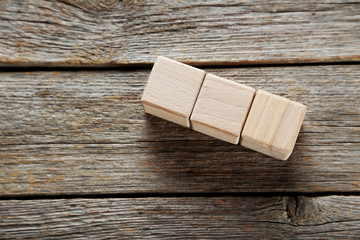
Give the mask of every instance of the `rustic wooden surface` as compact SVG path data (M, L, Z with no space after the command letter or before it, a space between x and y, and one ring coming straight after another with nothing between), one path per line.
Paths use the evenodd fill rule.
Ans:
M0 169L2 173L0 195L49 194L164 192L328 192L360 191L360 97L360 67L356 65L341 65L336 66L277 67L205 69L208 71L258 89L264 89L302 103L308 106L308 111L294 151L288 161L280 161L241 147L224 142L145 114L140 103L141 95L149 74L149 70L120 71L18 72L1 73L0 102Z
M173 198L137 198L73 199L38 200L23 201L17 200L0 202L0 233L2 239L25 238L61 239L106 238L137 238L141 236L145 238L198 238L202 239L215 238L230 238L261 239L265 238L280 239L296 238L301 239L357 239L360 234L360 198L352 196L328 196L315 198L309 197L257 197Z
M141 64L151 64L159 54L198 65L280 63L360 61L360 30L359 26L360 12L360 1L328 0L324 2L312 1L255 1L249 0L237 2L231 0L191 1L174 1L170 0L158 1L150 0L98 1L82 0L44 1L16 1L6 0L0 2L0 64L4 66L40 65L45 66L91 66Z
M0 239L38 238L42 239L125 238L205 238L356 239L360 234L360 32L360 1L330 0L322 1L231 1L111 0L13 1L0 1L0 104ZM141 106L140 99L153 62L160 54L198 66L209 66L205 71L304 103L308 109L294 152L288 161L283 162L239 146L235 146L145 114ZM57 70L29 68L24 70L23 66L51 66Z

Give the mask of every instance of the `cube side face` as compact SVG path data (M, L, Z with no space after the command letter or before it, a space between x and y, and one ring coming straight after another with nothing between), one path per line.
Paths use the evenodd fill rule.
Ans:
M190 122L188 117L180 115L176 113L165 110L158 107L155 107L151 104L150 104L145 101L142 102L145 112L155 116L158 117L165 119L172 122L186 127L190 127Z
M240 137L241 136L236 136L232 134L219 129L214 128L203 123L192 120L191 123L191 125L192 129L201 133L203 133L207 135L233 144L238 144Z
M190 126L189 118L205 75L205 71L175 61L164 57L158 57L151 72L141 100L144 106L145 112L176 123L186 127Z
M190 119L192 128L195 130L208 135L234 144L238 144L241 132L255 92L253 88L210 74L207 74L205 78L192 114Z
M290 155L295 145L296 140L306 112L306 106L282 97L260 90L257 91L242 133L241 145L279 159L286 160Z
M251 139L241 137L241 146L248 148L261 153L275 158L281 160L287 160L291 153L275 151L269 148L267 148L259 144L254 141L251 141Z

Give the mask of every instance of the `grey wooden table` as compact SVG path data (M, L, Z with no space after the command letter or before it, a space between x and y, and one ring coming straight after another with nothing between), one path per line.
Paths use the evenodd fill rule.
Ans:
M360 237L360 1L271 1L172 1L168 0L110 1L71 0L61 1L16 1L0 1L0 239L33 238L38 239L129 238L285 238L354 239ZM202 68L211 73L284 96L307 105L308 111L293 154L288 161L280 161L238 146L225 143L144 113L139 101L153 63L159 54Z

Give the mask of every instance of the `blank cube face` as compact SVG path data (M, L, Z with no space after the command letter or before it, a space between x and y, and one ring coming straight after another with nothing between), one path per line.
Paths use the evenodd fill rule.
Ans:
M254 150L279 159L282 160L286 160L290 155L293 149L306 112L306 106L279 96L260 90L257 91L242 133L241 145Z
M204 71L176 61L163 57L158 57L154 65L142 97L141 101L144 107L145 112L178 124L186 127L190 127L190 123L189 118L205 75Z
M190 119L192 128L197 131L222 140L235 144L239 143L240 134L254 95L255 91L253 88L210 74L207 74L201 89L192 114Z

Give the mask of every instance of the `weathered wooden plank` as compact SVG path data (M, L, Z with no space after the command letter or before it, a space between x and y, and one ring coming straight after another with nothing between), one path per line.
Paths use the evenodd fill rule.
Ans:
M12 72L0 74L0 195L102 193L159 192L268 192L279 191L302 192L333 191L360 191L360 173L360 66L356 65L341 66L326 66L205 69L214 74L243 83L256 89L263 89L308 105L308 111L292 156L286 161L280 161L241 147L221 141L146 114L141 107L140 98L149 74L149 70L135 71L41 72Z
M16 200L0 201L0 233L2 239L27 238L63 239L104 238L132 237L155 238L207 238L240 238L253 239L276 238L287 239L296 237L303 239L330 239L334 238L347 239L356 239L360 234L360 197L350 196L330 196L317 198L307 197L292 198L284 197L234 197L196 198L191 197L177 198L138 198L79 199L33 200L26 201Z
M0 64L21 66L48 65L81 66L87 65L96 66L126 64L148 64L153 62L158 55L164 55L179 60L199 65L212 64L239 64L321 62L360 61L360 30L359 26L360 14L360 1L333 0L321 1L296 1L278 0L269 2L261 0L254 1L250 0L236 2L231 0L191 1L178 1L166 0L161 2L152 0L132 1L80 1L76 0L52 1L13 1L8 0L0 2Z

